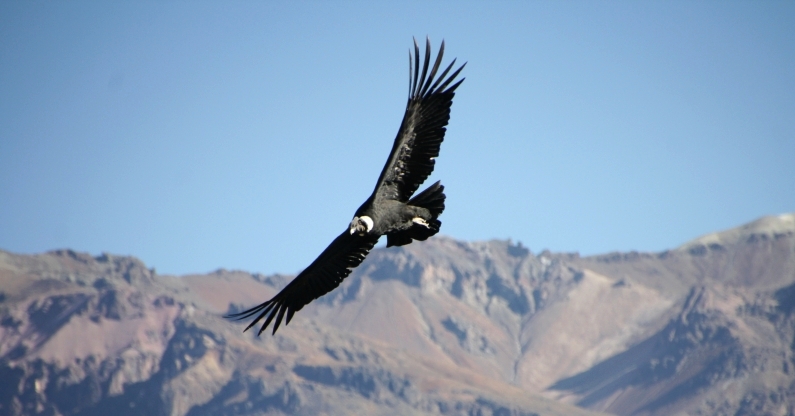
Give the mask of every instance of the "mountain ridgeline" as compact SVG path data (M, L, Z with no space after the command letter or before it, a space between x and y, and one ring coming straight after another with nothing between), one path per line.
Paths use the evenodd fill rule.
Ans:
M665 415L789 415L795 413L795 214L763 218L738 228L701 237L680 247L660 253L612 253L593 257L547 252L536 253L510 241L462 242L442 237L401 247L375 250L338 288L305 308L274 336L255 337L221 315L240 311L277 293L292 277L220 270L205 275L161 276L135 258L60 250L36 255L0 254L0 415L199 415L326 414Z

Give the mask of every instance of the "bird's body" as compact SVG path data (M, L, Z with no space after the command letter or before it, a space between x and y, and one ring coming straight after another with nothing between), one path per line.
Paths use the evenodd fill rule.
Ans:
M409 244L414 240L423 241L438 232L441 224L438 218L445 208L444 188L439 181L414 196L416 189L432 172L445 132L455 91L464 79L450 85L465 64L445 78L455 62L451 63L438 78L434 78L441 62L444 49L444 41L429 75L430 41L426 45L425 61L420 76L419 49L415 41L413 61L410 52L410 92L406 111L391 152L371 195L358 209L348 227L322 252L318 258L273 298L253 308L230 316L239 320L258 315L248 326L246 331L267 316L259 332L263 332L274 319L274 335L285 315L288 324L295 312L313 300L336 288L365 257L383 234L387 236L387 247Z
M426 222L432 218L429 210L425 208L413 206L396 200L385 200L378 204L372 204L356 216L366 216L374 220L374 224L370 233L379 235L391 234L404 231L408 229L414 224L413 219L420 218Z
M413 240L423 241L438 232L442 223L437 219L444 209L444 186L437 182L407 202L390 199L380 201L376 200L372 202L368 200L357 212L354 219L366 217L373 219L373 225L370 233L387 236L387 247L404 245L409 243Z

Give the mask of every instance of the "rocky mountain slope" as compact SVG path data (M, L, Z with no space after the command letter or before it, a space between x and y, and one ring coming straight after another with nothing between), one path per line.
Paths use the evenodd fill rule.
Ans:
M244 326L221 319L222 314L258 303L276 293L292 276L269 276L221 270L209 274L177 277L158 275L134 258L56 251L34 256L0 253L0 414L103 415L107 414L232 415L277 414L442 414L569 415L606 413L624 415L790 415L795 413L795 214L760 219L745 226L699 238L679 248L659 253L619 253L581 258L576 254L534 253L519 244L503 241L465 243L441 237L399 248L377 249L338 289L303 309L275 337L240 333Z

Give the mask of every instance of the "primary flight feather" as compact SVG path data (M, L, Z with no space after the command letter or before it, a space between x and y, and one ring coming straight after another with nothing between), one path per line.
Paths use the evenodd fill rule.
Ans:
M438 232L442 222L437 219L444 209L444 188L438 181L416 195L413 194L432 172L445 134L455 91L464 79L454 80L466 64L462 65L448 76L455 63L454 59L437 77L444 51L444 40L433 66L429 69L431 55L430 42L426 38L426 48L423 62L420 66L419 46L414 41L414 53L409 52L409 96L405 113L390 154L371 195L358 209L349 225L317 258L280 292L271 299L248 310L227 317L238 319L255 318L244 331L249 329L265 318L258 335L262 333L273 321L273 335L284 319L287 325L295 313L313 300L333 290L360 264L382 235L387 235L387 247L409 244L414 240L423 241Z

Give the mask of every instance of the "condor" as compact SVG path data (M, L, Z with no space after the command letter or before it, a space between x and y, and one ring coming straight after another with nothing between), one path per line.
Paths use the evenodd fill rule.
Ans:
M273 322L273 335L285 317L287 325L295 313L312 301L336 288L364 259L382 235L387 235L387 247L409 244L414 240L423 241L439 232L441 224L438 218L445 208L444 188L438 181L416 195L413 194L432 172L445 134L455 91L464 79L453 83L465 64L448 76L455 63L455 59L437 76L444 52L444 41L430 71L430 42L426 39L424 62L420 73L419 48L414 40L414 55L409 51L409 96L405 113L390 154L371 195L358 209L348 227L315 260L281 291L271 299L250 309L226 317L241 320L256 316L244 331L266 318L259 331L258 336Z

